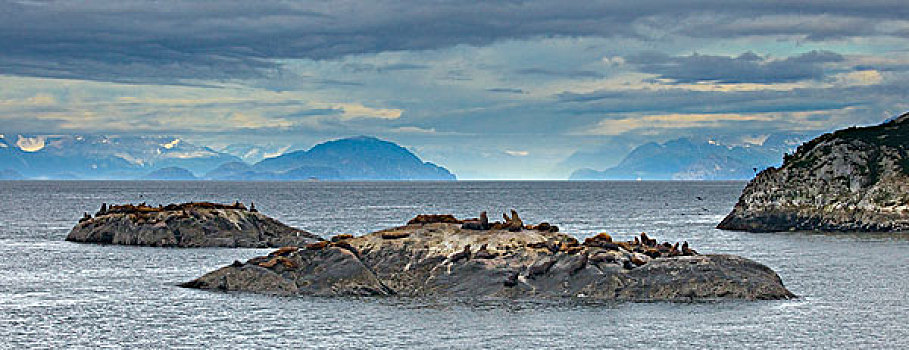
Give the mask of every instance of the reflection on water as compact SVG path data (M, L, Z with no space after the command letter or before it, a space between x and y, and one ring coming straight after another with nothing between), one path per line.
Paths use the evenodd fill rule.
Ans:
M46 347L100 346L153 347L397 347L521 348L534 347L668 347L679 348L758 347L813 348L846 347L909 348L906 292L909 288L909 239L908 235L783 233L761 234L722 231L712 228L731 208L744 184L737 182L509 182L406 183L0 182L0 321L0 348L33 346ZM191 200L256 202L258 209L287 223L326 236L339 233L360 234L400 224L419 213L451 213L463 217L516 209L527 222L550 221L581 239L605 231L624 239L643 231L663 241L689 240L698 251L738 254L767 264L780 274L788 288L803 298L784 301L680 303L613 303L584 300L540 300L281 297L181 289L175 285L222 265L268 252L254 249L171 249L73 244L62 240L84 211L94 212L101 202L165 203Z

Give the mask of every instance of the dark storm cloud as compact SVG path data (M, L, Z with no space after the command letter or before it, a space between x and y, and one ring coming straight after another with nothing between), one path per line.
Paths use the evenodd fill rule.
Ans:
M386 51L437 49L461 44L484 45L499 40L539 37L580 36L649 38L668 33L700 37L727 37L742 35L795 35L811 39L860 35L903 35L898 32L886 33L876 25L883 20L902 20L909 17L909 7L902 1L779 1L763 2L695 1L681 5L674 1L596 1L574 2L536 1L349 1L297 2L270 0L254 1L0 1L0 74L57 77L136 82L160 82L193 79L239 79L268 75L276 66L272 60L294 58L324 59Z
M627 62L637 65L640 71L659 75L659 79L666 79L679 83L716 82L721 83L773 83L790 82L813 79L818 80L824 77L823 64L844 61L843 56L829 51L811 51L800 55L776 60L772 60L747 52L736 57L692 54L688 56L671 56L656 52L646 53L628 57Z
M562 93L556 96L563 112L581 115L592 114L596 115L609 114L636 113L658 114L665 113L755 113L794 112L828 110L884 104L909 98L909 92L899 87L906 81L895 81L884 85L831 88L805 88L788 91L773 91L769 90L725 92L711 91L696 91L680 89L671 89L655 91L648 89L583 93Z

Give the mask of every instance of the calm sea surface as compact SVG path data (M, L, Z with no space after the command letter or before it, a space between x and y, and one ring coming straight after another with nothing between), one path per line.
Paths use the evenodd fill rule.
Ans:
M909 348L909 237L881 235L759 234L720 231L713 228L733 206L744 182L526 182L372 183L88 182L0 182L0 348L147 347L227 348L274 347L353 348L385 347L448 348L846 348ZM269 252L255 249L170 249L65 243L64 238L83 212L95 212L101 202L166 203L193 200L254 202L261 211L288 224L325 236L342 233L360 234L401 224L418 213L452 213L461 217L517 209L526 222L550 221L581 239L605 230L622 239L644 231L663 241L688 240L698 251L737 254L766 264L778 272L788 288L802 298L788 301L693 303L600 303L568 301L427 300L423 299L278 297L181 289L175 285L232 262Z

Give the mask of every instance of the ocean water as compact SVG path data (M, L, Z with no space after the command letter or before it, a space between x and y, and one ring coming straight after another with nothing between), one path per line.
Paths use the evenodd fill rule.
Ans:
M434 182L340 183L142 182L0 182L0 348L87 348L110 347L143 348L253 348L276 347L329 348L832 348L909 348L909 236L895 235L780 233L762 234L720 231L712 227L733 207L744 182ZM342 233L360 234L401 224L418 213L452 213L460 217L517 209L526 222L548 221L581 239L604 231L622 239L645 231L662 241L688 240L700 253L736 253L772 267L799 300L691 303L601 303L583 300L501 300L280 297L183 289L175 286L220 266L269 252L255 249L179 249L90 245L63 241L82 213L96 211L101 202L166 203L193 200L254 202L261 211L291 225L325 236Z

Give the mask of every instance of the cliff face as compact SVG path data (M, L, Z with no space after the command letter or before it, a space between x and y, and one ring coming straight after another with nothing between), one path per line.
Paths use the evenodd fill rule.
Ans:
M874 232L909 231L909 156L906 151L909 146L909 112L893 120L878 126L846 129L823 135L799 147L794 154L785 157L783 166L765 170L749 183L731 213L717 227L721 229L756 231L837 231Z
M191 288L296 295L338 296L369 295L420 297L495 297L499 298L568 297L634 301L728 299L781 299L793 296L783 285L778 275L765 266L741 257L726 255L700 255L685 245L661 243L644 235L629 242L614 242L608 235L602 234L581 243L569 235L558 233L551 225L522 226L518 220L486 225L481 220L460 222L449 216L422 216L404 226L357 237L345 235L301 248L286 247L264 256L226 266L182 285Z
M258 212L253 208L248 209L241 204L227 205L208 203L187 203L157 207L125 205L106 208L106 204L95 216L86 215L70 232L65 240L88 243L176 247L238 247L259 248L306 244L322 240L318 236L283 224Z

